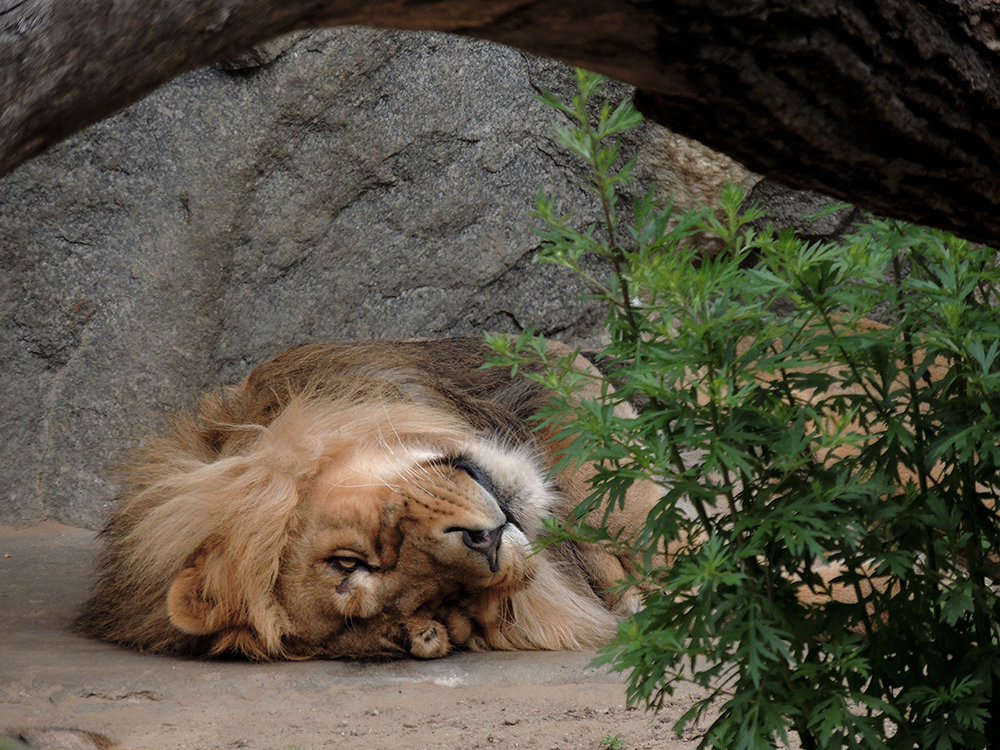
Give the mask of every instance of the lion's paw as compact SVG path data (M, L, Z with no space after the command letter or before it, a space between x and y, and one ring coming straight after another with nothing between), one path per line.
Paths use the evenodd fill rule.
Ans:
M637 613L643 609L643 600L641 591L635 587L631 587L625 591L622 596L611 606L616 613L627 617Z
M434 620L415 620L407 623L407 627L410 637L410 654L419 658L439 658L444 656L451 650L451 645L446 627L442 624Z

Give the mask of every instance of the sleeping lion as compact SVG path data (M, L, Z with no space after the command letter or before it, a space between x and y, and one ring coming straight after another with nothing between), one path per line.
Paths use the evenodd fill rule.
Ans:
M546 516L565 518L589 492L590 466L578 466L550 475L558 446L526 421L551 397L541 385L500 368L481 369L488 352L481 339L305 345L284 352L254 370L240 386L204 399L196 413L176 421L170 435L148 444L130 468L127 489L104 534L100 579L76 624L84 634L151 652L192 655L234 653L257 659L407 655L439 658L453 649L582 649L603 644L614 634L618 618L636 609L639 595L613 588L632 566L601 546L562 544L534 553ZM661 494L653 483L635 483L625 507L609 517L610 532L634 533Z

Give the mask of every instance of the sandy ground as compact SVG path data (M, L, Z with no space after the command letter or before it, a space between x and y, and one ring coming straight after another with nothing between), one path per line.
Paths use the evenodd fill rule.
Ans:
M587 667L595 654L570 652L458 653L436 661L405 660L382 663L323 661L260 664L242 661L190 660L144 655L78 637L68 631L68 622L90 588L95 533L48 522L22 530L0 527L0 727L72 726L106 734L126 747L156 750L225 748L257 750L297 750L327 748L399 750L485 748L581 749L598 750L619 735L627 750L694 748L699 736L675 737L671 727L697 694L695 689L677 694L658 716L625 706L625 687L619 677Z

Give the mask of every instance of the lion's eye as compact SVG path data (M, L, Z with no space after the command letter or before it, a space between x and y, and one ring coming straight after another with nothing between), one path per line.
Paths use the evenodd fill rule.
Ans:
M477 465L465 459L456 459L451 464L453 467L466 473L475 481L493 496L497 495L494 485L491 478L487 472Z
M336 569L344 573L352 573L361 570L369 570L369 565L359 558L348 556L335 555L327 559L327 564Z
M491 475L479 465L462 457L456 457L446 460L447 464L458 470L465 472L495 499L509 522L520 528L521 524L512 512L510 501L506 494L498 490Z

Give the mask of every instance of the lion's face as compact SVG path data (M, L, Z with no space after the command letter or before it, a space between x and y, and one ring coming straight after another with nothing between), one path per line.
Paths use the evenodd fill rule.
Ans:
M255 655L282 656L410 654L421 657L440 657L459 644L474 648L493 646L505 612L503 602L531 585L540 561L532 556L532 541L538 539L545 517L554 514L557 499L537 450L530 444L511 446L483 438L445 415L412 406L343 409L307 401L291 405L238 454L204 471L208 485L180 495L190 506L154 520L159 528L178 520L190 523L197 512L207 533L170 584L165 604L171 626L186 634L210 639L212 651L239 650Z
M536 462L528 455L472 442L458 456L417 449L387 460L384 451L365 452L326 466L313 481L299 511L287 559L282 565L279 595L290 616L290 636L330 654L408 652L421 657L441 656L455 645L482 643L485 609L493 598L523 588L536 570L525 529L534 534L541 516L551 512L551 498Z

